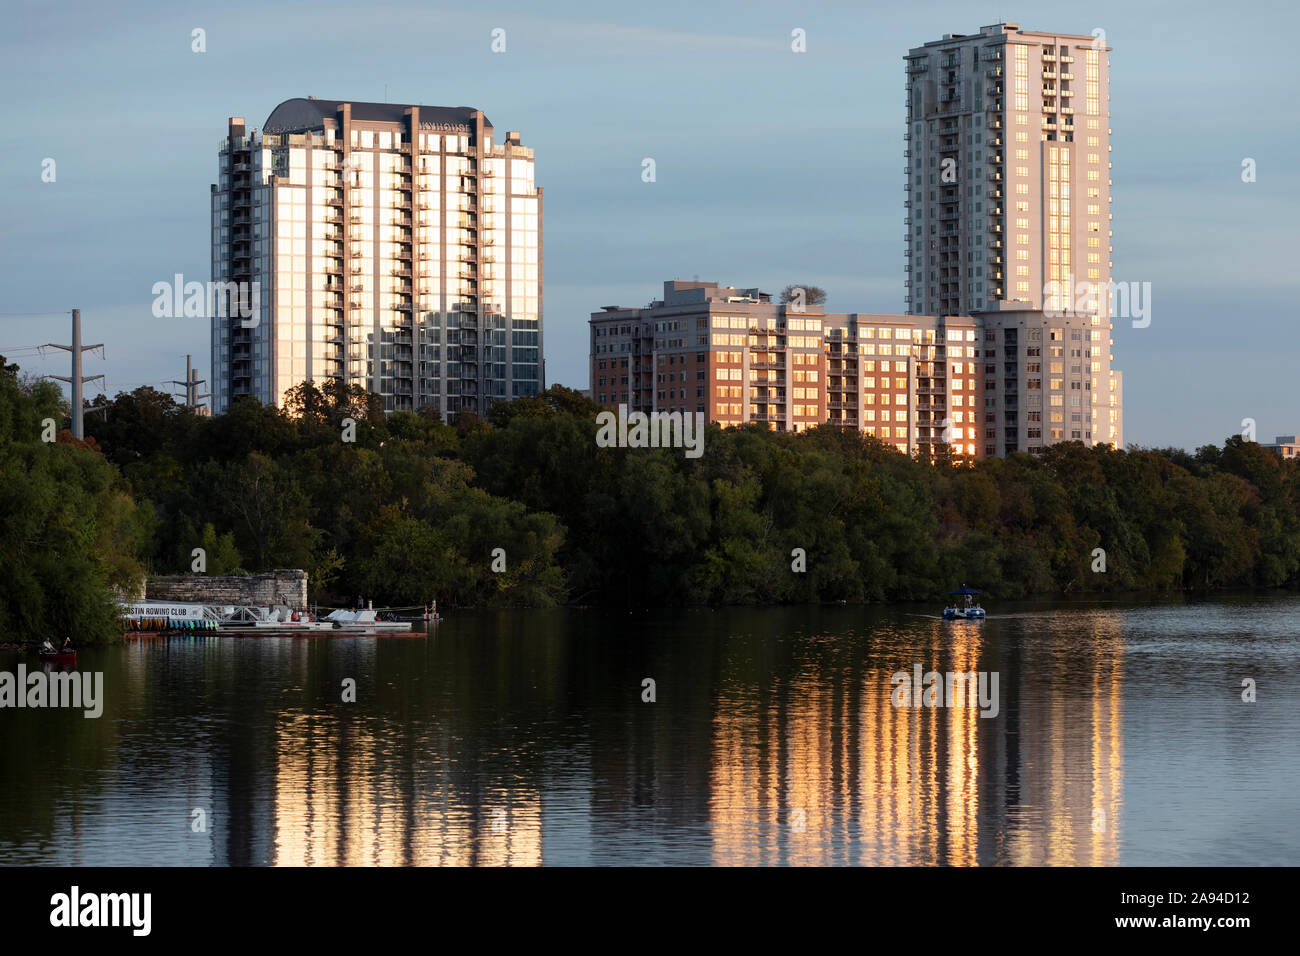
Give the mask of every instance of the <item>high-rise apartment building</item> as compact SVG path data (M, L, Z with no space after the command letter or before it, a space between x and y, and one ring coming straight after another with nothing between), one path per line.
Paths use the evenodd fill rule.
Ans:
M484 114L476 109L301 99L281 102L260 130L248 131L243 118L232 118L219 149L219 182L211 188L212 278L217 283L247 283L258 291L255 317L212 318L212 394L216 412L244 394L278 405L287 389L303 381L344 380L381 395L386 411L431 407L445 415L467 410L483 414L492 402L535 394L546 386L542 353L542 190L534 185L534 155L513 131L498 139Z
M1112 369L1109 99L1109 49L1100 30L1096 36L1021 30L1015 23L988 25L973 35L951 34L907 54L906 209L907 312L920 315L968 314L981 317L985 336L987 423L993 452L1034 451L1059 439L1122 445L1122 377Z
M1051 280L1110 281L1108 47L1092 36L1023 31L1014 23L984 27L975 35L953 34L911 50L907 57L906 199L908 312L919 314L966 314L1004 307L1043 309L1051 306L1044 296Z

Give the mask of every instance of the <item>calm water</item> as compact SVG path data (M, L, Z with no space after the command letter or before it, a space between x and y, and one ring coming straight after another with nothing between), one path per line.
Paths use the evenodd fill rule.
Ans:
M79 654L81 671L103 671L106 705L100 720L67 710L0 710L0 862L75 864L979 864L1300 864L1300 598L1259 595L1197 604L998 607L984 624L944 624L928 609L813 608L703 611L647 617L566 611L455 616L426 636L154 639ZM920 664L924 670L997 672L1000 711L984 718L977 707L894 707L890 676ZM1258 682L1258 702L1241 702L1242 678ZM341 701L344 679L356 679L357 702ZM642 679L655 680L656 702L642 702ZM19 655L0 652L0 670L16 671ZM195 808L206 816L206 832L192 830Z

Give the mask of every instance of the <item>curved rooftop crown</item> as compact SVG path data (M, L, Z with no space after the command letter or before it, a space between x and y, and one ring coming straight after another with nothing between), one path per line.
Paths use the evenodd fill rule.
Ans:
M405 109L419 108L421 127L427 129L466 126L473 131L476 111L468 107L444 107L403 104L326 100L311 98L293 98L283 102L274 109L264 124L263 131L270 134L302 132L321 129L326 120L332 121L337 117L337 108L346 103L350 104L352 120L362 122L403 122ZM484 117L484 127L492 127L489 121Z

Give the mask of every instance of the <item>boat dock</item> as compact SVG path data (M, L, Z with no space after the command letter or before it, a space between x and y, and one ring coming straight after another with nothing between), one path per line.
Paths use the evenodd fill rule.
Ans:
M402 618L396 614L397 609L334 609L323 615L307 610L296 610L287 606L268 607L211 605L161 602L141 602L132 604L121 604L119 617L127 622L128 633L170 633L205 632L210 634L276 636L304 634L327 636L385 633L410 633L415 621L429 621L428 610L423 616Z

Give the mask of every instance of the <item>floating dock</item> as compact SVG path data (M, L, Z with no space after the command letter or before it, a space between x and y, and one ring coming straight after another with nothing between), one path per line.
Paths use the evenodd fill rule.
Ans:
M227 606L158 602L120 604L120 617L127 622L128 632L149 633L206 632L210 634L275 636L306 634L323 636L411 632L413 621L380 616L389 612L369 608L355 610L337 609L319 617L311 612L282 606L277 607Z

